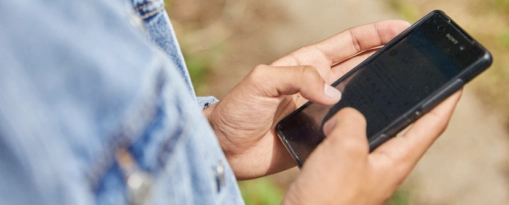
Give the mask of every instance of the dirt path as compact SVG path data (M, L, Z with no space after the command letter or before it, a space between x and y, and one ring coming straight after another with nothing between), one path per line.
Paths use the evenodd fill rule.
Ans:
M404 186L410 192L412 204L456 205L483 204L509 204L508 164L509 148L508 136L498 118L496 113L491 112L484 108L479 99L467 88L455 112L447 130L423 158L419 163Z
M508 136L505 132L502 124L495 113L487 111L476 97L467 87L447 131L423 158L404 185L404 190L410 195L410 204L509 204L509 187L507 171L509 148ZM258 63L269 63L281 56L301 46L315 42L335 34L349 27L385 19L400 18L380 1L354 0L333 0L303 1L281 0L276 2L268 1L261 2L255 1L238 0L225 2L240 12L229 14L229 19L237 19L232 23L224 23L230 30L226 42L230 47L228 57L222 62L215 66L214 75L209 82L214 95L221 97ZM294 169L274 176L276 180L285 187L299 171Z

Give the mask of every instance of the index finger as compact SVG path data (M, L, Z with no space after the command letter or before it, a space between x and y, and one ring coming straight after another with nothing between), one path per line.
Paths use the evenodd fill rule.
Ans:
M332 63L341 62L358 53L376 47L382 46L386 44L410 25L408 22L400 20L388 20L355 27L347 30L330 38L311 46L315 47Z
M334 63L341 62L358 53L368 49L384 45L386 44L410 25L408 22L400 20L387 20L355 27L349 29L327 39L315 44L304 47L274 62L274 65L311 65L316 67L315 62L328 62L330 68Z
M303 47L276 61L271 65L278 66L286 66L309 65L315 67L323 78L330 83L334 82L341 73L341 69L337 66L330 70L337 62L342 62L363 51L382 46L386 44L410 25L408 22L399 20L387 20L351 28L327 39L315 44Z

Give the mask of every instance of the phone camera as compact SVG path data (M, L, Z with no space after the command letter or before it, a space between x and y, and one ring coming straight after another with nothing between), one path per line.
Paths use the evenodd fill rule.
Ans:
M442 25L438 25L440 26L437 26L437 30L442 31L446 30L444 29L446 28Z

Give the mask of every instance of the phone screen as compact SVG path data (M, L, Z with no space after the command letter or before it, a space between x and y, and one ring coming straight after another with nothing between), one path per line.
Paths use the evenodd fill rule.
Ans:
M345 107L353 107L362 113L368 121L367 126L367 136L371 137L386 126L446 83L450 79L459 73L460 69L444 55L436 53L441 52L417 30L406 38L387 50L371 63L365 65L355 74L336 86L342 91L343 99L329 110L322 121L326 121L339 110Z
M466 39L460 39L453 42L445 36L453 32L436 26L441 24L440 19L430 18L420 26L409 32L406 36L371 59L343 77L332 85L342 92L342 99L336 104L332 106L324 106L316 104L306 104L305 108L295 113L280 123L278 127L280 133L284 135L284 141L292 148L293 154L299 157L299 161L303 162L311 152L325 137L322 131L323 124L342 108L349 107L355 108L363 114L367 122L367 135L370 142L374 136L410 110L459 74L465 66L464 60L455 60L459 56L476 56L481 54L468 46L459 46L460 43L465 43ZM458 32L453 34L458 36Z

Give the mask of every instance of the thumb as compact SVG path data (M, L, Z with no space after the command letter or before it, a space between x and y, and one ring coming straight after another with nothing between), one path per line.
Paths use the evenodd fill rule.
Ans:
M326 83L315 68L311 66L300 66L278 67L263 65L259 65L254 69L250 75L251 79L257 81L266 95L269 97L277 97L299 93L305 98L316 103L326 105L331 105L337 103L341 97L340 91Z
M324 124L323 131L326 136L325 140L321 143L325 146L332 146L331 156L335 153L346 163L353 163L353 161L358 160L358 156L367 156L369 153L369 147L366 135L366 121L363 115L355 109L349 107L342 109Z

